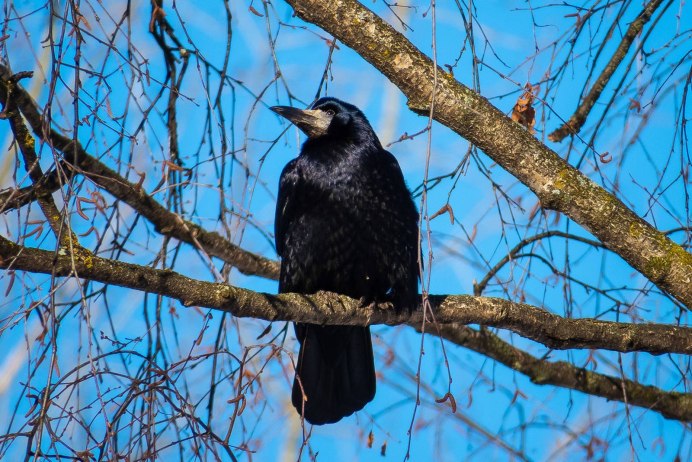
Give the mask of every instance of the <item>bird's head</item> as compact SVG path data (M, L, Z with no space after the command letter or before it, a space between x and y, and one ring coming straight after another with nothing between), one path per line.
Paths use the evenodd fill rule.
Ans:
M363 113L356 106L331 97L324 97L319 99L308 109L300 109L288 106L274 106L270 109L288 120L298 127L310 138L316 138L328 135L346 135L350 132L373 132Z

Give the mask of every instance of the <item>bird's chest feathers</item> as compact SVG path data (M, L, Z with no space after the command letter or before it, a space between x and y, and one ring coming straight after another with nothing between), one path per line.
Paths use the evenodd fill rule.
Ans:
M313 158L307 157L300 162L298 166L302 185L301 192L306 202L327 207L331 205L338 206L349 204L353 207L367 207L370 200L374 199L373 182L365 163L360 160L343 156L335 158Z

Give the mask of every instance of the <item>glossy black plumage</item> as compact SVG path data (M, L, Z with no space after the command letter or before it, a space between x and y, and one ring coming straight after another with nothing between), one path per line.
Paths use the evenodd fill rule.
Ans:
M391 300L397 309L415 309L417 301L418 277L418 214L396 159L384 149L362 112L352 105L333 98L321 98L307 111L284 107L271 108L293 122L309 136L299 156L287 164L281 175L275 225L276 248L282 258L279 292L313 293L319 290L331 291L361 299L364 303ZM361 409L374 397L376 384L370 333L367 327L295 324L296 335L301 344L292 396L293 405L312 424L332 423Z

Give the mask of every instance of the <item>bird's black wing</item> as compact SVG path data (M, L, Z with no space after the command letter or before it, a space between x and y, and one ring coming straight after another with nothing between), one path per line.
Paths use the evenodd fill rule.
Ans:
M416 308L418 297L418 284L420 276L419 258L421 255L419 251L419 232L418 227L419 215L411 194L406 185L402 171L396 158L388 151L381 149L378 154L373 169L377 173L374 183L380 185L379 195L387 198L389 207L388 214L388 227L396 236L390 236L396 245L390 249L389 263L392 287L392 299L397 309L405 309L412 310Z
M295 198L300 182L300 177L297 166L297 159L292 159L284 168L281 174L280 178L276 210L275 215L275 243L278 255L283 257L284 251L286 231L290 223L295 217Z

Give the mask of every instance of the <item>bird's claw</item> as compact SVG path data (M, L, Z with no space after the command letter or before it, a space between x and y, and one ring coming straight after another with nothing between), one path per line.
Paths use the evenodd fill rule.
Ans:
M378 305L376 300L372 298L363 296L359 298L359 308L364 308L368 310L374 310L377 306Z

